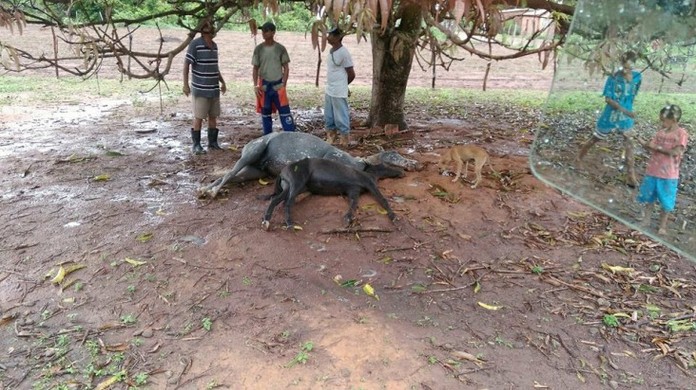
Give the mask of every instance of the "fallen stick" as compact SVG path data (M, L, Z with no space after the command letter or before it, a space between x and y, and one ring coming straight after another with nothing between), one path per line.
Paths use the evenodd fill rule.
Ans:
M352 233L367 232L393 232L393 229L379 228L375 227L373 228L342 228L336 229L326 230L319 232L322 234L347 233L352 234Z

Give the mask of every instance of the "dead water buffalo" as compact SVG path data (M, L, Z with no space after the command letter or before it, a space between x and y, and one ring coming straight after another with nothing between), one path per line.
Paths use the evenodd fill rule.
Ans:
M291 214L291 209L297 196L305 192L321 195L346 195L349 199L350 203L348 211L344 217L345 222L350 225L353 221L353 214L357 206L359 196L363 192L370 192L377 201L387 212L387 216L393 221L396 216L387 201L378 189L376 182L379 177L403 177L403 170L381 164L369 167L363 171L333 160L317 158L308 158L289 164L283 168L276 180L274 192L271 196L271 201L267 209L262 222L262 227L268 231L273 211L280 202L284 201L286 228L294 225Z
M253 140L245 145L240 158L231 170L211 184L199 190L199 197L209 196L212 198L216 197L220 189L229 182L235 183L258 179L268 175L277 176L287 164L307 158L322 158L337 161L360 170L364 170L371 165L377 165L381 163L410 170L421 169L421 164L417 161L408 159L393 151L384 151L365 158L354 157L311 134L298 132L280 132L269 134Z

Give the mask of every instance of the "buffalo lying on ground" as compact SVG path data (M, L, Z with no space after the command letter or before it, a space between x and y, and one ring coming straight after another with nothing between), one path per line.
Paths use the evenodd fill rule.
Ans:
M321 158L336 161L359 170L363 170L372 165L384 164L410 170L420 169L422 166L418 161L406 158L393 151L383 151L374 155L364 158L355 157L311 134L296 132L281 132L269 134L253 140L244 146L241 156L232 169L223 176L211 184L199 190L199 197L209 196L212 198L216 197L221 188L228 183L235 183L258 179L270 175L277 176L286 165L306 158Z
M276 180L274 192L271 196L271 201L267 209L261 226L268 231L273 211L278 204L284 201L286 227L294 226L292 219L291 209L297 196L305 192L322 195L345 195L349 198L350 204L348 211L344 217L345 222L349 225L353 223L353 214L357 206L359 195L364 192L370 192L380 205L387 211L387 215L393 222L395 215L384 196L380 192L376 183L377 179L384 177L402 177L404 174L402 170L381 164L369 167L363 171L333 160L314 158L308 158L287 165L280 173Z

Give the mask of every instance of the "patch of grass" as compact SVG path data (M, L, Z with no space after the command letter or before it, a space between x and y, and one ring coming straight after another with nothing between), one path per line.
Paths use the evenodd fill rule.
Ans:
M642 293L649 294L653 294L658 292L659 290L657 287L645 284L640 284L638 287L638 291Z
M543 274L544 270L545 269L541 266L536 265L532 267L531 272L537 275L539 275Z
M68 335L62 334L64 335L59 335L56 340L56 347L61 348L65 347L69 344L70 340Z
M65 77L58 79L46 76L20 77L4 75L0 77L0 93L13 94L13 101L0 100L0 105L13 104L29 104L33 105L50 102L79 103L86 97L95 96L116 98L136 95L151 88L154 82L150 81L133 80L122 83L115 79L89 79L84 81L78 78ZM41 93L31 93L26 91L41 91Z
M673 333L680 332L690 332L696 330L696 323L687 318L682 320L668 320L667 325L668 329Z
M437 324L431 317L427 316L423 316L422 318L417 320L416 323L417 325L421 327L432 326L437 326Z
M206 317L202 319L202 325L203 329L209 332L212 330L212 325L213 321L210 318Z
M138 321L137 320L133 314L125 314L127 315L122 315L120 318L121 323L125 325L132 325L136 323Z
M0 105L54 103L76 103L91 97L104 97L129 100L135 106L142 107L151 105L159 107L159 95L157 87L150 92L155 82L149 80L131 80L122 83L114 79L84 80L66 78L57 79L46 76L27 77L0 76L0 93L12 94L13 100L0 100ZM513 104L526 108L542 108L546 100L547 93L543 91L515 90L492 90L486 91L458 88L444 88L408 87L406 94L405 103L407 111L414 110L440 116L464 117L472 105L480 106L489 104L502 105ZM323 106L324 96L324 89L310 84L292 84L292 107L300 109L312 109ZM230 101L254 101L254 94L247 81L227 80L227 92L224 98ZM372 86L351 86L350 105L356 110L368 110L371 99ZM181 82L177 80L169 83L170 90L162 89L163 98L167 103L181 98ZM42 91L41 95L26 91Z
M610 327L617 327L621 324L620 323L617 317L613 315L609 314L605 314L607 315L604 315L602 321L605 326Z
M409 87L406 92L405 101L406 112L420 112L429 116L457 118L464 118L473 106L477 107L490 106L494 109L501 106L515 105L525 109L543 109L548 94L543 91L521 90L491 90L485 91L460 88L440 88L434 89L423 87ZM367 111L370 105L372 88L368 86L351 86L350 104L353 109Z
M125 354L122 352L116 352L112 357L112 361L115 363L122 363L125 359Z
M190 333L193 329L193 323L189 322L187 322L184 326L183 330L182 331L182 335L186 335Z
M279 341L286 342L289 338L291 334L292 333L288 330L283 330L285 331L281 332L278 336Z
M308 341L301 346L300 350L297 354L285 367L288 368L293 366L297 364L305 364L309 359L309 353L314 349L314 345L312 341Z
M145 278L146 281L151 282L153 283L157 281L157 279L155 275L153 274L148 274L150 273L146 274L144 278Z
M513 348L513 347L512 343L506 340L499 336L496 336L494 340L495 344L505 346L509 348Z
M650 318L653 319L659 318L661 314L661 310L659 306L648 304L646 307L647 313Z
M139 386L141 386L146 385L149 377L147 373L141 373L143 372L136 374L133 379L136 385Z
M657 124L659 111L664 107L666 103L675 104L679 105L683 111L682 115L683 121L687 121L691 118L696 118L696 98L694 94L678 93L661 93L644 91L640 93L636 98L634 106L634 110L637 116L637 122ZM595 119L599 110L603 110L604 106L604 100L601 96L601 91L565 91L561 92L553 92L546 106L546 112L554 114L563 113L576 113L583 112L591 114Z
M101 349L99 343L93 340L87 340L85 344L85 346L89 352L92 357L94 357L98 355L99 354Z

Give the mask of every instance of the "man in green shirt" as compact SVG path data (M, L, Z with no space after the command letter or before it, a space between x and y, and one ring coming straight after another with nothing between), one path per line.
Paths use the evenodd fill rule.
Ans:
M252 74L257 100L257 112L261 113L264 134L270 134L272 130L272 114L277 110L284 131L295 131L295 124L291 113L286 91L286 87L289 74L289 56L285 47L274 40L276 26L271 22L266 22L260 27L264 41L254 49L252 60L253 70Z

